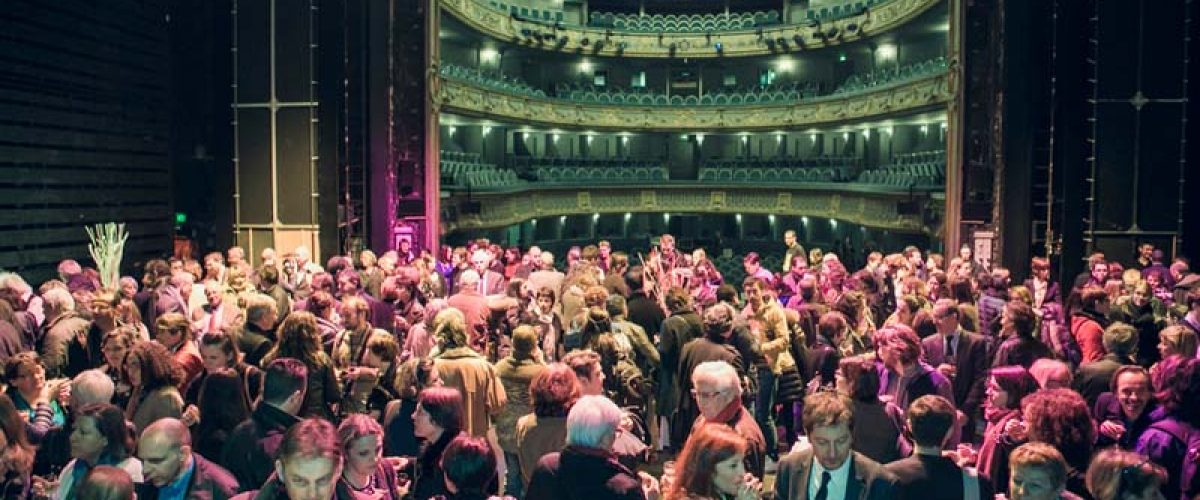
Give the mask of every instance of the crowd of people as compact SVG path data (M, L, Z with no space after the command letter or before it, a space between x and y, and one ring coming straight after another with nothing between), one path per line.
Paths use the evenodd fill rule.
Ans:
M319 266L303 246L283 255L267 248L253 265L241 249L146 262L143 277L103 286L98 272L68 259L36 290L16 273L0 273L0 356L5 390L0 399L0 488L5 498L159 499L484 499L499 495L520 499L991 499L1191 499L1200 494L1200 279L1181 256L1166 264L1161 251L1143 244L1127 265L1094 253L1085 272L1065 286L1052 281L1049 260L1034 257L1020 285L1008 268L983 266L966 247L953 258L911 247L894 254L870 253L863 268L851 273L835 254L805 250L792 230L784 233L782 270L766 269L758 253L744 255L745 280L729 284L701 249L682 253L668 234L635 262L606 242L571 248L561 265L548 251L502 247L484 240L431 253L405 243L382 255L335 256Z

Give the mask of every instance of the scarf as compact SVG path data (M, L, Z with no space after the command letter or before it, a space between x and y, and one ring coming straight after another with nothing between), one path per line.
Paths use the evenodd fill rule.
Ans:
M716 416L711 422L730 423L742 408L738 398L735 398L722 410Z

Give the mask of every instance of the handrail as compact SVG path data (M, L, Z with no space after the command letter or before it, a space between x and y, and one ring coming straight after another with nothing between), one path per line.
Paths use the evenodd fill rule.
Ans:
M450 78L438 77L434 99L440 110L523 123L551 126L584 127L592 130L705 131L720 129L744 131L829 124L876 118L903 113L931 110L950 102L954 92L948 72L864 89L858 92L838 94L785 103L693 106L610 105L569 101L555 98L530 96L472 84Z

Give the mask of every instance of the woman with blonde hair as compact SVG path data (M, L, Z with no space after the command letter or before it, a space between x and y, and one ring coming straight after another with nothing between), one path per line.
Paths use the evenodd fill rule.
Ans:
M1092 458L1086 474L1086 483L1088 491L1097 500L1137 500L1149 498L1162 498L1159 490L1167 479L1167 472L1162 466L1152 462L1145 456L1115 448L1111 448L1100 451Z
M1158 349L1162 360L1174 355L1178 355L1188 358L1192 358L1196 357L1198 341L1197 334L1185 325L1174 325L1163 329L1159 334L1159 338Z
M760 498L761 483L745 470L744 457L749 446L748 441L725 424L708 424L693 432L687 441L676 462L675 471L676 477L664 477L665 496L666 500L750 500Z
M348 416L337 428L338 439L341 445L344 459L341 479L356 495L383 500L400 499L401 492L396 480L396 473L390 461L382 459L384 432L380 425L368 415L357 413Z
M262 360L263 367L278 358L294 358L305 364L308 370L308 378L304 401L298 416L303 417L318 417L333 421L335 412L330 408L340 400L342 392L332 361L322 348L322 342L316 319L312 314L305 311L298 311L288 315L278 329L278 340L275 346Z
M435 357L435 365L446 386L457 389L463 397L464 410L464 430L474 436L485 436L492 422L492 416L497 415L506 402L506 394L493 366L470 346L465 317L458 309L450 308L439 312L434 321L434 332L441 350Z

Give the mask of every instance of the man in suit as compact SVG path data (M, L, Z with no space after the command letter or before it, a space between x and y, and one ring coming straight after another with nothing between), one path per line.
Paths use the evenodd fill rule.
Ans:
M496 295L503 295L505 292L505 280L503 275L490 269L493 258L490 252L483 248L479 248L472 253L471 260L472 267L480 277L478 288L480 293L485 296Z
M216 500L225 500L237 494L239 487L238 482L230 472L192 451L189 429L180 421L172 418L163 418L148 426L138 439L138 455L142 462L145 482L139 489L139 498L174 500L201 498Z
M922 343L927 362L952 381L952 386L955 406L970 419L977 417L984 397L984 387L990 363L988 340L981 335L962 330L957 307L954 301L949 299L942 299L935 303L932 313L937 326L938 335L932 335L923 339ZM967 430L974 429L968 422Z
M907 411L907 431L915 444L914 455L887 464L883 468L897 477L896 499L949 500L990 499L992 494L989 482L980 480L973 469L963 470L951 458L942 456L942 449L951 437L956 418L956 410L952 403L944 398L934 395L926 395L914 401ZM979 491L967 491L968 485Z
M805 398L802 422L811 446L792 453L781 460L775 484L775 499L782 500L879 500L895 498L895 478L879 464L852 449L852 408L849 400L830 392L819 392Z

